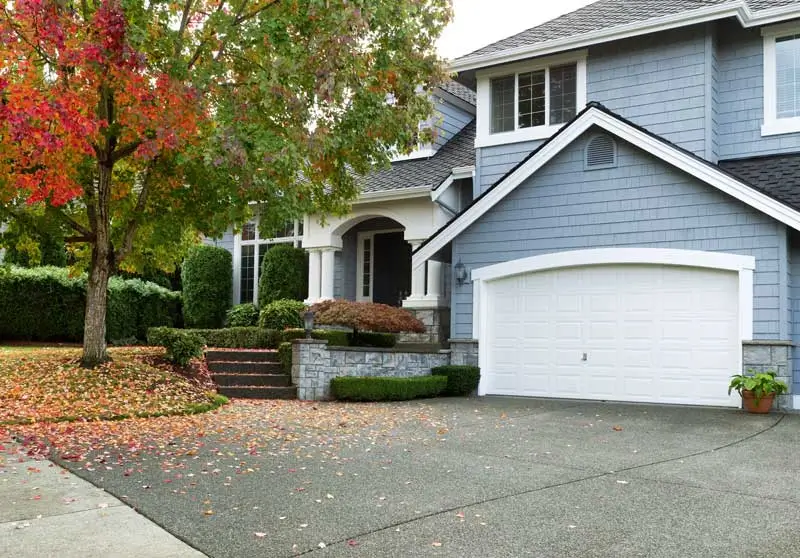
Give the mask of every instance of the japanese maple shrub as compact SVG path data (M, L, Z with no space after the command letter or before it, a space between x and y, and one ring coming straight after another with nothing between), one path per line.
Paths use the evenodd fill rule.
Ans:
M352 328L351 345L356 346L361 345L360 332L397 333L425 333L425 325L409 312L403 309L382 304L367 302L357 302L345 300L327 300L312 305L309 309L315 313L315 323L321 325L340 326Z

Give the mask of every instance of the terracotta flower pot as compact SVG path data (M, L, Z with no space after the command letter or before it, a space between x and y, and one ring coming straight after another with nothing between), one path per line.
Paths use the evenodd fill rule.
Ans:
M757 402L752 391L747 390L743 390L741 394L742 396L743 407L747 412L759 414L767 414L771 410L774 398L774 393L766 394Z

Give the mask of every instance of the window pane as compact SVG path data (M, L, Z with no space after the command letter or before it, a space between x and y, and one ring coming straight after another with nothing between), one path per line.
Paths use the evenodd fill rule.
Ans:
M243 241L255 240L256 235L256 226L254 222L249 223L245 224L242 230L241 236Z
M361 293L363 297L370 297L371 265L371 239L366 237L363 241L363 257L362 280L363 284Z
M566 122L575 117L576 113L577 97L577 64L568 65L550 68L550 124L561 124Z
M800 34L776 39L776 68L777 118L788 118L800 116L800 95L798 95L798 87L800 87Z
M518 115L520 128L525 128L545 125L545 71L538 71L521 74L519 76L519 110Z
M240 284L240 303L253 302L254 286L254 275L255 249L254 245L241 246L241 254L240 267L241 271Z
M514 88L515 80L514 75L491 80L491 133L496 133L510 131L514 130Z

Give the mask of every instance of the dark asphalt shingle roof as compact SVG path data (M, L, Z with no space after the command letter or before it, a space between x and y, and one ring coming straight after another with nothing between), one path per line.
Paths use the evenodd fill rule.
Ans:
M490 54L513 48L529 46L554 40L580 36L584 34L663 17L713 6L731 3L730 0L599 0L575 11L491 44L461 57L458 60L475 56ZM747 0L752 12L779 7L800 2L796 0Z
M364 177L362 184L362 193L390 191L426 186L433 189L450 176L454 167L475 165L475 122L474 120L442 146L433 157L396 162L389 168L376 171Z
M776 155L743 159L720 161L719 167L766 194L800 211L800 154Z
M476 94L473 90L458 82L451 80L446 80L444 83L439 85L439 88L472 105L476 105Z

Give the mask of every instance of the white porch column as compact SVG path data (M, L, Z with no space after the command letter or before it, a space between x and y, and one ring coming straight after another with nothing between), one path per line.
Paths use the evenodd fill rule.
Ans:
M332 299L334 298L335 254L335 250L331 248L323 249L321 253L321 289L320 298L323 300Z
M443 281L442 272L443 267L441 262L432 260L427 260L427 288L426 299L438 301L442 294L442 285Z
M306 302L312 304L318 302L321 296L321 250L313 249L308 251L309 253L309 273L308 298Z
M412 269L411 288L411 293L408 298L404 301L404 306L415 301L420 301L425 299L425 277L426 265L423 265L415 269ZM421 245L421 241L410 241L413 252Z

